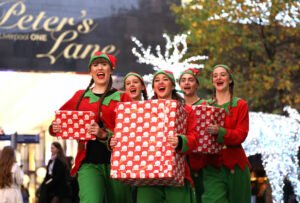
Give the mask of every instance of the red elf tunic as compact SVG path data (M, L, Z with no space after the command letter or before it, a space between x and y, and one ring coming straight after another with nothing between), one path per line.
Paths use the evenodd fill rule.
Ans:
M83 111L93 111L96 116L96 122L99 123L100 117L103 122L103 124L107 130L113 132L115 125L115 109L118 102L124 102L131 101L131 98L126 93L113 89L108 92L107 96L103 100L101 110L101 115L97 115L99 106L99 96L93 94L91 90L88 90L84 95L78 108L78 110ZM71 171L71 175L75 175L80 167L83 160L85 159L86 155L87 148L86 148L88 141L79 141L77 154L75 160L75 164ZM65 103L59 110L76 110L76 106L78 102L80 97L84 92L84 90L79 90L74 94L72 98ZM100 161L104 163L110 163L111 152L108 150L106 140L105 139L102 143L101 149L98 149L102 151L97 156L101 156ZM51 135L55 135L52 130L52 128L49 129Z
M242 144L245 140L248 134L249 128L249 114L247 102L242 99L233 96L232 102L232 106L229 110L229 102L221 106L215 104L216 107L221 107L225 109L227 113L225 119L224 127L221 127L218 135L217 136L217 142L225 144L223 148L219 154L204 154L198 157L197 154L190 154L190 165L193 170L198 170L208 165L211 165L215 167L219 167L224 166L229 169L233 169L236 164L240 169L244 169L247 164L250 169L250 164L248 160L244 150ZM207 100L206 104L212 103L212 100Z
M179 142L181 142L178 147L180 149L175 149L179 152L177 153L183 153L188 154L192 152L196 147L196 137L197 133L196 128L197 123L196 122L196 116L193 110L190 106L186 105L184 105L184 107L188 115L187 122L187 130L185 135L180 135L181 141ZM186 160L185 165L185 173L184 178L188 180L191 184L193 187L193 181L191 177L190 170L190 169Z

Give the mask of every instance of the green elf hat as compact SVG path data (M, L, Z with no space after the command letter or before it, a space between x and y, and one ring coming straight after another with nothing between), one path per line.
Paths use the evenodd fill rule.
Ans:
M181 73L179 79L179 84L180 82L181 77L185 74L189 74L193 76L196 80L199 85L200 83L198 75L200 72L200 70L195 68L189 68L187 69L182 72Z
M135 72L129 72L129 73L125 75L124 80L124 86L125 88L125 83L126 79L130 76L136 76L138 79L139 77L139 79L144 87L144 91L146 92L146 86L144 81L141 75Z
M141 80L139 81L141 81L143 86L145 87L145 84L143 79L141 75L135 72L130 72L126 74L124 78L124 85L125 87L125 82L128 77L131 76L135 76Z
M213 72L216 68L220 67L224 68L229 75L230 79L233 81L234 81L233 72L227 65L221 64L217 64L219 65L215 65L212 69Z
M176 86L175 81L174 75L173 72L166 70L158 70L158 71L154 73L152 83L152 87L153 85L154 80L157 75L162 74L166 75L171 81L174 86Z
M90 58L88 67L90 67L90 66L95 59L101 58L105 59L110 63L111 67L114 71L116 63L116 57L112 55L97 51L97 52L94 53Z

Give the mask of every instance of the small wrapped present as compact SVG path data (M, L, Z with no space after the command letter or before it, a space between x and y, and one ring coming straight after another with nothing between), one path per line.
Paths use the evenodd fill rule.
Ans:
M61 132L57 133L57 136L62 138L63 139L67 139L88 140L94 140L95 138L96 137L87 133L87 128L94 122L95 118L95 114L91 111L66 111L62 110L60 111L56 111L55 114L55 121L59 124L61 124L62 128Z
M226 113L224 109L216 107L203 105L195 105L191 107L194 109L197 119L197 125L196 129L198 133L197 142L197 148L192 152L198 152L210 154L214 154L219 152L223 147L223 144L216 142L216 136L214 136L206 132L206 128L211 124L219 124L220 126L224 126L225 117Z
M184 108L178 101L172 100L147 100L149 101L131 102L125 102L118 105L116 112L116 126L114 131L114 135L119 141L112 152L111 165L111 178L133 185L166 185L179 186L184 184L185 156L181 154L176 153L167 141L167 136L175 136L178 134L185 134L186 130L187 114Z

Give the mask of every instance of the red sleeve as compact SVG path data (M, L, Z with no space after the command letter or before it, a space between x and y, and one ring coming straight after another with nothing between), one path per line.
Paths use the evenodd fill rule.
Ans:
M121 98L121 102L131 102L132 100L128 93L124 92L123 91Z
M224 128L221 128L218 136L217 141L221 142L223 141L225 145L230 146L237 146L242 144L245 140L248 134L249 128L249 115L248 106L246 102L244 100L240 99L238 103L237 107L232 107L231 111L231 115L226 116Z
M80 97L84 92L84 90L80 90L78 91L63 105L58 109L60 110L75 110L75 109Z
M187 122L187 127L186 134L184 135L180 135L180 136L182 140L182 149L179 151L182 153L189 153L196 148L196 134L197 136L196 127L197 123L196 122L196 116L194 111L190 106L186 105L185 104L185 109L188 115Z

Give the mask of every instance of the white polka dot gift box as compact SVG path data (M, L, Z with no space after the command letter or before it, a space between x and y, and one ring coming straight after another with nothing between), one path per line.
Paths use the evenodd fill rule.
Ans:
M166 140L168 136L176 136L176 134L185 134L187 118L187 114L183 107L175 100L148 100L150 101L130 102L119 103L116 112L116 123L114 135L119 141L112 153L111 164L111 178L133 185L163 185L182 186L184 183L185 156L177 153L175 151Z
M197 147L195 151L194 149L194 152L198 152L210 154L215 154L219 152L223 147L223 144L216 142L216 136L210 135L210 134L206 132L206 128L211 124L216 123L214 124L219 124L220 126L224 126L225 116L226 113L224 109L216 107L203 105L195 105L191 107L194 109L197 119L197 125L196 129L198 133L197 142Z
M59 124L61 124L62 128L61 132L57 133L57 136L63 139L67 139L86 140L94 140L95 138L96 137L87 133L87 128L94 122L95 118L95 114L91 111L56 111L55 114L55 121Z

